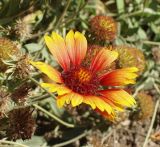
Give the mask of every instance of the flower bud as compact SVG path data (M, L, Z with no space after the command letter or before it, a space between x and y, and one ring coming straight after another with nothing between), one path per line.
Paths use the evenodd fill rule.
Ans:
M93 33L98 40L102 40L105 41L105 40L109 41L113 41L116 37L117 29L117 25L113 18L108 16L96 16L92 18L90 22L91 29L91 33L92 31Z
M150 118L152 116L154 109L154 102L152 97L144 92L139 92L137 96L137 100L140 108L140 113L139 111L138 117L140 120L144 120Z

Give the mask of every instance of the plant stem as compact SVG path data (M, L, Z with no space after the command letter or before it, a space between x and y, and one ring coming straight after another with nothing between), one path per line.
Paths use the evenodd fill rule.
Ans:
M154 86L159 95L160 95L160 90L157 85L158 84L154 83Z
M153 115L149 129L146 137L144 142L143 147L147 147L146 146L148 143L149 138L153 127L156 116L160 102L160 99L158 99L156 103Z
M61 22L64 17L67 10L71 2L71 0L68 0L65 8L59 19L56 24L54 28L53 25L55 24L54 21L55 20L53 20L45 31L42 31L32 35L31 37L25 40L25 41L41 36L39 35L43 35L48 32L52 30L58 29L57 28Z
M144 12L141 10L139 10L131 13L130 13L122 15L118 18L116 19L118 20L125 19L125 18L133 16L138 15Z
M0 143L3 143L13 145L18 145L20 147L30 147L26 145L25 145L15 142L4 140L0 140Z
M32 103L33 102L34 102L45 99L46 98L50 97L50 95L48 93L43 95L35 97L30 97Z
M85 131L85 132L81 134L74 138L73 138L70 140L57 144L56 144L51 147L61 147L72 143L86 136L90 131Z
M144 142L143 147L146 147L148 143L149 138L154 124L156 116L160 103L160 98L159 98L156 103L154 111L151 122L149 129ZM160 97L160 91L157 85L154 83L154 86L157 91Z
M79 6L78 4L77 9L76 12L70 17L72 18L63 23L67 24L80 18L75 19L75 18L86 5L88 3L85 2L81 7L80 2L79 0ZM83 20L82 19L82 21L83 21Z
M33 104L34 107L40 110L46 114L54 119L58 122L68 127L72 128L75 126L72 124L67 123L60 119L56 116L52 114L46 110L36 104ZM44 88L38 83L40 82L38 82L31 77L29 77L30 80L39 86L52 97L55 99L55 98L54 94L53 94Z
M143 44L154 45L160 46L160 43L158 42L149 41L145 40L147 41L143 41Z
M40 83L31 77L29 77L30 80L40 87L46 92L53 98L55 99L55 95L50 92L39 84Z
M105 4L105 6L108 6L115 3L115 1L113 0L109 0L111 1L107 1Z
M143 89L145 85L150 79L149 76L147 79L143 81L143 83L138 86L135 91L133 95L133 97L136 97L139 91Z
M51 113L40 106L36 104L33 104L33 106L37 109L38 109L46 114L61 124L67 127L72 128L75 126L72 124L68 124L70 123L65 122L56 116Z
M68 0L65 8L59 19L56 24L54 28L54 30L57 28L63 19L67 10L68 9L71 2L71 0Z

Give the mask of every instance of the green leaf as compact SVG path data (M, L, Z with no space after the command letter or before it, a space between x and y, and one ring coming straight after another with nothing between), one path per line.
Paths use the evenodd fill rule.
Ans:
M125 9L125 5L124 0L116 0L116 2L118 13L123 13Z
M147 35L145 31L141 28L138 29L138 34L140 39L147 39Z
M24 48L26 48L28 52L33 53L38 51L42 49L43 49L43 45L34 43L32 43L24 45Z
M46 143L45 139L42 137L38 136L34 136L29 140L24 141L20 140L16 141L24 145L26 145L30 147L40 147L45 143Z

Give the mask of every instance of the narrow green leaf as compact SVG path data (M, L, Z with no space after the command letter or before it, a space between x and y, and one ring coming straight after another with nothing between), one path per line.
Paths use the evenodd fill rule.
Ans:
M125 5L124 0L116 0L116 2L118 13L123 13L125 10Z

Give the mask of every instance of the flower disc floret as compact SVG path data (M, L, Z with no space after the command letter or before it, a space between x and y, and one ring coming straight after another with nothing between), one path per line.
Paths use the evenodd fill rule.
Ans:
M93 74L88 70L83 67L79 68L75 68L65 72L62 72L62 78L66 86L73 90L75 92L86 95L91 94L96 94L96 92L98 89L99 82L98 78L96 74Z

